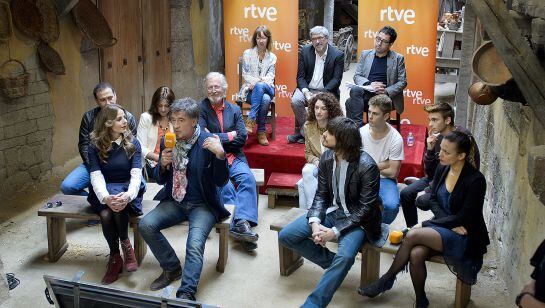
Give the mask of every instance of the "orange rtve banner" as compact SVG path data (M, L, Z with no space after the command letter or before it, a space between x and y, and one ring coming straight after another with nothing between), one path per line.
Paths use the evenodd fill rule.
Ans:
M253 1L245 0L225 0L223 4L224 10L225 64L225 71L228 83L227 100L235 102L235 95L239 90L239 81L238 62L244 50L251 48L251 39L255 29L261 25L266 25L270 30L272 35L271 50L277 57L275 83L276 113L281 116L294 116L291 107L291 97L296 85L296 79L298 59L298 1L272 0Z
M374 39L378 31L385 25L389 25L396 29L398 36L391 49L405 56L408 84L404 91L405 110L402 115L402 123L408 123L422 125L427 125L427 115L423 110L423 105L434 103L434 96L436 49L438 2L437 0L360 0L358 15L358 57L362 50L374 48Z

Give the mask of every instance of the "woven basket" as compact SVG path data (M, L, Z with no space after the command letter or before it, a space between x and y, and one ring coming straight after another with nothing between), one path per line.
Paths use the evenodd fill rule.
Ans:
M25 35L33 39L37 40L40 38L40 34L42 30L43 23L43 19L36 5L35 1L27 0L13 0L11 3L11 13L13 20L14 25Z
M80 0L72 10L72 12L75 22L83 33L91 39L95 45L101 48L110 47L116 44L117 39L113 37L112 31L106 19L94 4L89 0Z
M59 54L51 47L47 43L41 42L40 43L37 48L38 53L40 60L46 71L51 72L57 75L65 75L65 67L61 58Z
M6 98L11 99L20 98L18 97L26 96L28 92L28 87L30 76L25 67L23 63L15 59L11 59L3 63L0 69L0 91ZM23 71L22 73L5 73L5 70L10 63L11 63L14 62L18 64L22 67Z
M42 31L41 29L40 36L43 41L49 43L55 42L59 37L60 34L59 23L57 15L57 10L54 3L50 0L36 0L36 5L38 9L43 20Z
M8 2L0 1L0 42L5 42L9 40L13 33L12 23L11 22L11 14L9 4Z

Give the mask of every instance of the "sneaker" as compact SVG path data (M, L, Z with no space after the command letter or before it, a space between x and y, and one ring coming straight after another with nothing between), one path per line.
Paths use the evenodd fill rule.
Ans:
M176 295L176 297L180 299L192 301L196 301L196 299L194 295L186 292L177 292Z
M182 275L182 268L181 266L176 269L177 270L171 271L166 271L164 270L158 278L154 280L150 286L151 291L156 291L161 289L169 285L174 281L175 281L180 279Z
M305 142L304 137L302 135L298 134L294 134L292 135L288 135L287 138L287 142L290 143L299 143L304 144Z
M258 238L259 238L258 234L252 231L250 225L248 221L243 219L240 219L235 222L230 231L230 233L235 239L247 242L257 242Z
M251 242L243 241L242 244L243 248L248 252L252 252L257 249L258 246L256 242Z
M358 289L358 293L363 296L367 296L368 297L373 298L380 294L385 292L391 289L394 283L396 278L395 276L391 277L386 275L383 275L380 279L365 287L361 287Z

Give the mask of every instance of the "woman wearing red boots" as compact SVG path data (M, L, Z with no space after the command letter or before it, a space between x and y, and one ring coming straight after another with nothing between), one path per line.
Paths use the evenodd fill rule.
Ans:
M139 142L132 135L129 130L125 111L119 105L111 104L104 107L98 114L91 137L92 142L89 148L91 187L88 200L100 217L103 233L108 243L110 250L110 256L107 267L107 271L102 280L102 284L109 284L117 280L123 269L123 260L120 254L119 243L120 241L124 257L125 271L136 271L138 266L128 235L129 215L142 215L141 204L145 188L141 175L142 171L141 148Z

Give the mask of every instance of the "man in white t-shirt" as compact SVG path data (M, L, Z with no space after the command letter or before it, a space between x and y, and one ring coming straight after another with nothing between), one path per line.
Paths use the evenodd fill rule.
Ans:
M379 195L382 200L384 208L383 217L383 223L390 224L395 218L399 210L399 195L397 187L397 179L400 169L402 160L404 159L403 140L400 134L388 122L392 108L392 101L387 95L381 94L371 98L369 102L368 119L368 123L360 129L363 150L369 154L374 159L378 166L380 171L380 186Z

